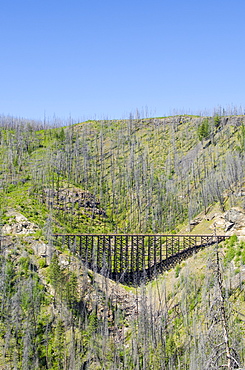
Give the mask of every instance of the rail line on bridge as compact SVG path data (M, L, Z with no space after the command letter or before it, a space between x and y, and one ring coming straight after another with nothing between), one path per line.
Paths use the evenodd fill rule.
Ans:
M73 254L77 255L89 269L117 281L128 284L139 284L143 281L148 280L160 273L172 267L195 252L212 244L219 243L229 237L225 235L205 235L145 234L61 234L53 234L54 244L61 247L67 246Z

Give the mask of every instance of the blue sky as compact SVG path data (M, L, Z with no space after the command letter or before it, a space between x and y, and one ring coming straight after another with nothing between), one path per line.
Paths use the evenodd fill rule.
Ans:
M245 106L245 50L244 46L245 32L244 18L245 14L245 0L185 0L150 0L120 0L68 0L0 0L0 114L39 119L55 115L62 118L70 116L75 119L106 118L118 118L127 117L130 112L148 110L148 115L161 116L178 112L201 112L220 106Z

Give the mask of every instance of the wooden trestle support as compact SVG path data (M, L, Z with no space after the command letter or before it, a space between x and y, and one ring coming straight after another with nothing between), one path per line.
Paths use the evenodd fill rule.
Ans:
M137 285L172 267L195 252L205 247L225 240L229 236L221 235L172 235L158 234L154 235L150 234L107 234L109 235L101 234L96 235L94 234L55 234L53 236L54 240L54 244L61 248L67 246L75 255L79 256L86 266L90 269L114 280L124 283Z

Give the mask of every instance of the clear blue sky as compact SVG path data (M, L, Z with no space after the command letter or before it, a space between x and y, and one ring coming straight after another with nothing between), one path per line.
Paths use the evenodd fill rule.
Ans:
M130 112L147 107L150 115L160 116L178 111L189 111L194 112L221 106L245 106L245 50L244 46L245 34L245 0L235 0L117 0L0 0L0 44L1 48L0 69L0 114L40 119L55 115L64 118L70 116L75 118L117 118L126 117Z

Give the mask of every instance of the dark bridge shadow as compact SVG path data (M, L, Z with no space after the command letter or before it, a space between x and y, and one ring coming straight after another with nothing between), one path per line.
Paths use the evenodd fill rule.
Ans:
M194 235L140 234L136 235L132 234L110 234L106 235L86 234L55 234L54 237L54 243L61 248L69 247L70 251L81 259L85 266L93 271L118 282L130 285L139 285L148 281L164 271L168 270L196 252L210 245L223 241L230 236L222 235Z
M111 273L108 271L103 275L107 276L113 280L129 285L139 286L138 285L146 283L154 278L158 275L173 268L178 264L189 257L193 256L197 252L209 246L213 245L217 243L217 241L210 241L210 242L188 248L167 258L148 269L140 270L142 271L129 272L125 271L125 272L121 274Z

